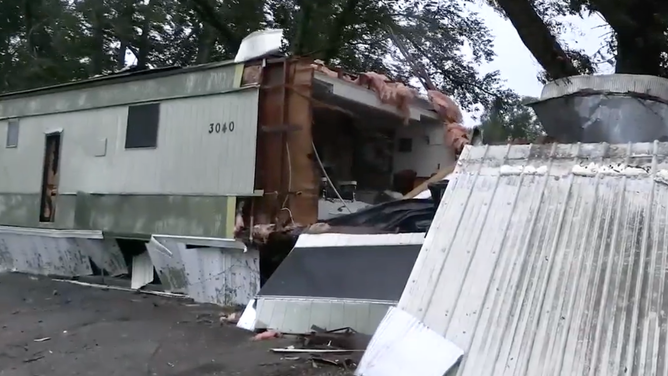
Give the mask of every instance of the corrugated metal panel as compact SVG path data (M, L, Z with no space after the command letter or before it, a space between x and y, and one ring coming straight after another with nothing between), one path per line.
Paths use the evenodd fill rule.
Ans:
M63 140L59 192L65 194L78 192L116 194L130 193L149 194L189 194L240 195L253 193L258 107L258 89L251 88L224 94L166 101L161 103L158 145L155 149L125 150L127 106L24 118L20 122L20 138L18 147L11 149L0 148L0 173L12 179L0 179L0 193L40 193L45 133L56 128L63 128ZM209 123L235 123L233 132L209 133ZM100 156L96 146L106 139L106 156ZM5 140L7 122L0 122L0 137Z
M463 376L506 375L668 375L667 352L668 299L663 298L668 291L666 274L668 267L668 179L668 143L645 143L624 145L593 144L473 147L465 150L457 173L451 181L398 306L461 347L466 354L458 374Z

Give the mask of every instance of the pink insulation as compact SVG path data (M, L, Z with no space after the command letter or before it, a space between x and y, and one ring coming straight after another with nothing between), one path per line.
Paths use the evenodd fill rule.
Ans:
M465 145L469 144L468 131L462 124L463 120L463 115L460 109L452 99L439 91L429 90L428 95L430 101L444 123L445 130L444 137L444 143L452 148L456 154L460 154Z
M377 93L380 102L396 107L404 116L404 123L408 124L410 117L410 105L418 91L401 83L391 81L384 75L373 72L368 72L360 75L355 79L348 75L339 73L326 67L321 61L317 60L311 66L317 71L334 78L338 78L365 87ZM448 96L438 91L430 90L428 96L430 101L444 123L445 131L444 140L446 145L452 148L457 155L469 141L467 128L463 127L463 114L455 102Z
M369 72L362 74L354 80L350 75L340 74L324 66L321 61L317 60L311 65L315 70L334 78L338 78L372 90L377 94L379 99L382 103L396 107L404 116L404 123L408 124L410 117L410 103L417 94L416 90L408 87L401 83L393 82L383 75L373 72Z

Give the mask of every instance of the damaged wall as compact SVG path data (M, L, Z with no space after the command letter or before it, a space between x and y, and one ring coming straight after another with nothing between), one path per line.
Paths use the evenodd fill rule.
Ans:
M313 122L310 97L312 84L313 70L308 62L297 60L281 60L271 61L258 73L258 69L251 66L246 68L244 84L251 84L259 79L262 85L260 97L259 122L259 131L257 144L256 187L264 190L264 195L255 206L255 223L272 223L279 214L288 219L292 216L293 221L300 223L314 223L317 219L317 204L318 190L313 159L311 126ZM289 211L281 211L285 206Z
M416 171L418 177L428 177L435 173L443 167L451 165L455 163L456 159L452 150L444 145L444 128L442 124L420 124L416 125L411 125L399 128L396 133L394 149L394 167L393 172L398 172L404 170L411 169ZM406 152L401 147L402 139L410 139L410 152Z

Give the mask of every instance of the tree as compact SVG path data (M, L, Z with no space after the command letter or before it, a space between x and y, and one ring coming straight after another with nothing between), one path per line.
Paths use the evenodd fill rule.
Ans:
M512 92L504 88L496 72L480 75L476 68L494 57L491 35L477 15L467 12L464 1L438 2L431 0L106 0L0 0L0 8L5 16L0 21L0 91L12 91L72 81L115 72L125 67L128 54L134 55L138 68L199 64L233 58L243 38L253 31L268 28L283 28L288 41L287 52L294 55L309 56L351 72L375 71L408 83L416 74L388 37L394 33L407 48L410 56L421 65L439 89L455 97L465 109L481 103L485 107L512 97ZM472 60L462 52L467 45L472 51Z
M525 45L545 70L545 79L550 80L562 78L573 75L594 73L596 69L595 57L587 56L580 51L570 50L558 40L559 32L564 26L553 20L555 16L571 14L578 15L597 13L607 22L612 31L607 42L608 53L614 57L615 73L655 75L666 77L668 73L668 39L665 34L668 30L668 2L659 0L488 0L491 5L499 10L512 22Z
M542 127L533 112L526 104L537 100L536 98L528 97L515 97L503 102L498 102L483 113L481 126L484 142L489 144L500 143L505 143L510 140L517 139L521 139L530 142L534 141L537 137L543 134Z
M218 3L213 0L181 0L191 4L199 16L215 29L218 38L226 51L236 51L242 38L253 30L241 27L240 17L248 25L258 28L262 27L283 28L287 35L289 52L295 55L310 56L352 72L376 71L407 82L415 74L391 41L388 34L392 31L404 41L413 59L419 61L440 89L457 98L466 109L478 103L488 106L497 100L502 100L512 93L503 88L496 72L481 76L477 72L476 67L494 58L490 33L476 14L468 14L464 7L465 1L436 2L432 0L383 0L379 1L363 0L240 0ZM467 61L462 51L464 46L471 46L473 53L473 61Z

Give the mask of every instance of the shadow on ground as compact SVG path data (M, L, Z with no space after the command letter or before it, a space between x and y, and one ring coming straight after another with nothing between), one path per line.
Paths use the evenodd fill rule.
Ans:
M268 351L271 347L283 347L291 343L288 339L254 342L250 341L251 333L229 326L221 326L218 320L220 309L214 306L193 304L189 300L174 298L163 298L141 294L87 287L13 273L0 274L0 376L27 376L38 375L61 376L87 375L94 376L194 376L227 375L251 376L344 375L344 371L333 367L315 368L305 360L288 360Z

